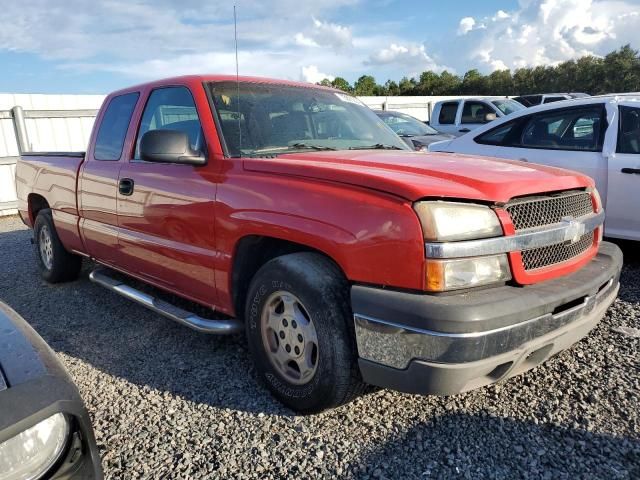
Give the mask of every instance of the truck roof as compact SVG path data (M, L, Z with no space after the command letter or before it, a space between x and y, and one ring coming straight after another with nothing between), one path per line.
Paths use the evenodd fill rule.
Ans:
M175 84L182 84L212 82L246 82L283 85L306 88L314 88L345 93L340 90L330 87L305 82L252 76L238 76L231 74L201 74L197 75L189 75L170 77L142 83L134 85L112 92L109 96L113 96L128 92L168 85Z

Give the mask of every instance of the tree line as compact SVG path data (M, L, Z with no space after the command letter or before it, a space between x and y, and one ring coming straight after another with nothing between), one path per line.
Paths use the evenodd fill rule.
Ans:
M632 92L640 91L640 54L628 44L602 57L584 56L576 60L565 61L554 66L542 66L522 68L514 70L497 70L488 75L484 75L476 69L469 70L462 77L443 70L440 74L430 71L425 71L416 78L403 77L400 81L388 80L383 84L378 84L372 75L362 75L352 86L345 78L337 77L333 80L325 79L318 84L336 88L359 96L414 95L422 96L457 95L490 95L509 96L537 93L564 92L582 92L594 95L607 93Z

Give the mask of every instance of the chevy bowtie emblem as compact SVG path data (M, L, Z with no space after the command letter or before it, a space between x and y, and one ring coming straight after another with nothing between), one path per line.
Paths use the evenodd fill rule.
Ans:
M563 217L560 222L565 226L564 237L564 241L573 244L580 240L580 239L585 233L586 228L584 223L578 221L571 217Z

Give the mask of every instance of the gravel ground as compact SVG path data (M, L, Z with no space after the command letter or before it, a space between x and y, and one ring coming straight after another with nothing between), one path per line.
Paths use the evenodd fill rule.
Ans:
M598 328L579 344L531 372L499 385L448 398L411 396L388 391L369 394L344 407L320 415L301 417L280 406L255 381L243 336L227 338L204 336L166 320L87 281L89 264L78 281L50 287L38 277L30 234L16 217L0 219L0 298L24 316L59 354L75 380L91 414L107 478L502 478L590 478L623 479L640 478L640 420L639 339L616 328L640 329L640 255L633 258L634 244L625 245L626 260L620 296Z

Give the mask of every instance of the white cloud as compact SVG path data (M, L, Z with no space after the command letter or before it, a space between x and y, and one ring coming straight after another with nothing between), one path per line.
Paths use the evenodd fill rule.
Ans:
M424 45L411 44L405 45L392 43L387 47L380 49L371 55L366 63L369 65L398 65L411 68L413 72L419 72L426 70L443 71L446 67L437 64L432 57L427 54Z
M640 6L633 0L521 0L519 9L508 12L500 10L495 14L481 19L461 18L458 30L459 36L447 46L452 53L460 52L459 61L468 69L473 65L489 70L553 64L585 55L603 55L627 43L637 44L637 32L640 27Z
M458 35L464 35L466 34L473 29L476 23L474 18L472 17L465 17L460 20L459 25L457 32Z
M333 80L335 76L320 72L316 65L310 65L306 66L303 66L301 70L301 80L312 83L316 83L326 78L326 79Z

